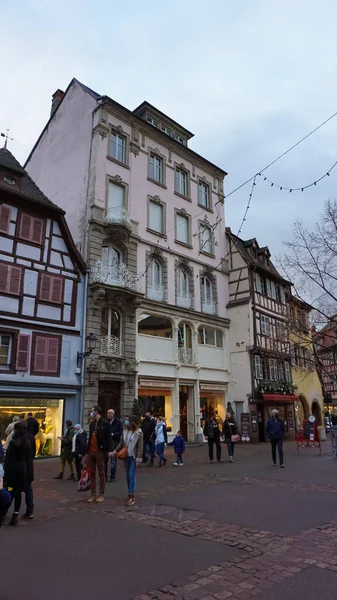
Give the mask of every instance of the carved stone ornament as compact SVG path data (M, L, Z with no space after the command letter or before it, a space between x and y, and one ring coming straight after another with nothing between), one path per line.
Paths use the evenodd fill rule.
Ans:
M98 371L100 368L100 360L96 358L91 358L91 359L88 363L88 370L91 371Z
M109 371L115 371L119 369L119 364L116 360L112 359L106 359L105 361L106 369Z
M181 257L179 263L181 266L188 267L189 263L188 259L185 257Z
M111 181L117 184L122 184L123 182L122 177L119 175L114 175L116 176L110 177L110 179Z
M153 152L156 154L160 155L161 153L160 154L160 149L157 147L156 147Z
M113 233L112 237L114 242L124 242L128 241L129 237L129 231L126 227L122 226L116 226L116 224L112 223L106 225L108 232L110 229Z
M180 169L185 170L185 166L184 163L181 163L178 165Z
M123 133L123 127L120 125L119 125L116 127L116 131L119 133Z
M206 176L204 176L200 178L200 182L201 181L205 183L207 183L207 179Z
M153 248L151 252L152 255L158 256L162 256L162 249L157 246L153 247Z
M94 304L98 303L102 303L105 301L106 295L106 291L104 288L100 288L93 291L93 300Z
M131 143L130 145L130 149L133 154L135 157L139 155L140 150L138 145L134 143Z
M161 201L160 197L157 195L156 195L152 197L152 200L157 203L160 203Z
M179 214L183 216L186 216L187 214L187 213L186 209L183 208L179 210L178 213Z

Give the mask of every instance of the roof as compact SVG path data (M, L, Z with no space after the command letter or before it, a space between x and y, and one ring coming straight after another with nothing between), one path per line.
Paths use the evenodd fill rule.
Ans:
M169 121L186 134L191 138L195 135L173 119L164 113L148 102L146 101L145 101L139 105L136 109L134 109L133 113L137 115L142 111L147 109L148 108L156 113L165 119Z
M6 147L0 149L0 166L13 172L20 174L20 190L19 194L34 202L45 206L49 208L64 214L63 210L47 198L12 154ZM18 194L17 190L11 190L9 187L6 191Z

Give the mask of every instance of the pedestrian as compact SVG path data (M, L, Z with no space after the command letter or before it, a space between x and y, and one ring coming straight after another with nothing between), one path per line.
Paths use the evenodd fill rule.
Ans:
M110 447L113 451L118 445L123 431L123 426L121 420L116 417L114 409L109 409L107 412L107 416L108 424L110 439ZM117 462L117 458L110 458L111 463L110 468L110 482L114 482L116 478ZM106 454L105 459L105 481L108 482L108 472L109 454Z
M137 416L133 415L129 418L126 418L124 422L124 429L118 446L112 454L116 457L120 451L125 452L124 462L128 491L128 496L126 502L127 507L135 504L136 474L137 465L142 462L143 448L143 434L141 429L139 426L139 421Z
M14 428L14 433L6 453L4 481L14 501L14 511L11 520L9 524L13 526L18 525L18 517L21 505L21 495L23 491L26 495L26 503L27 501L27 495L31 494L31 498L28 498L31 509L32 499L32 483L34 479L34 474L33 459L35 455L35 443L32 445L32 437L27 431L24 422L16 422ZM26 511L25 517L28 516Z
M77 481L79 481L81 477L82 467L83 469L82 460L86 454L87 442L87 434L82 428L80 424L76 424L74 428L74 435L72 441L72 454L74 458L77 477Z
M0 464L0 528L1 528L7 513L12 501L12 497L9 491L3 487L3 485L4 469L2 464Z
M0 465L4 460L4 454L5 454L3 445L1 439L0 440Z
M273 465L276 466L277 465L276 458L276 448L278 449L279 459L279 463L281 468L285 468L283 456L283 443L285 432L285 426L284 421L279 418L279 413L277 409L271 411L271 416L266 425L266 434L271 443Z
M73 460L72 447L72 442L74 435L74 428L71 420L66 420L66 431L65 436L57 438L61 441L61 453L60 472L54 479L62 480L64 475L65 466L67 462L70 469L70 475L66 480L75 480Z
M156 440L156 452L159 458L159 467L165 466L167 461L164 455L165 448L165 444L167 444L167 431L165 421L160 415L157 419L155 430Z
M184 466L182 455L185 451L185 441L184 439L181 431L178 431L175 437L172 442L169 443L168 446L172 446L174 447L174 451L176 455L176 462L173 462L174 466L179 467Z
M27 430L31 435L36 436L40 429L39 423L38 422L33 416L32 412L29 412L27 416L26 422L27 424Z
M13 418L12 422L9 424L5 431L6 439L6 440L4 448L6 451L8 447L13 436L15 423L19 422L20 418L16 414Z
M208 441L209 457L210 462L212 463L214 458L214 443L216 447L216 451L217 461L220 463L224 462L221 458L221 435L219 425L217 421L215 412L212 412L210 418L206 419L204 428L203 433L207 441Z
M231 413L227 413L226 418L223 424L222 432L222 436L223 436L227 445L229 458L230 462L233 462L235 443L239 440L238 431L232 415Z
M156 435L155 431L156 425L156 421L151 412L147 411L145 414L145 417L142 423L143 441L143 462L149 466L154 466L155 448Z
M87 464L90 474L90 479L91 495L87 502L90 503L100 503L104 501L105 485L105 480L104 465L105 457L108 452L112 452L112 443L110 439L111 437L107 420L102 417L102 409L98 404L92 407L91 420L89 431L89 437L87 449ZM99 479L99 495L96 500L96 470L98 471Z

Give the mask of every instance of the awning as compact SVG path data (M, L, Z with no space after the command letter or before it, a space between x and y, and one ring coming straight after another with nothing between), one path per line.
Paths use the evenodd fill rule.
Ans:
M298 396L294 394L284 394L277 393L273 394L263 394L263 397L264 401L269 402L273 402L273 403L277 402L282 403L291 403L299 400Z

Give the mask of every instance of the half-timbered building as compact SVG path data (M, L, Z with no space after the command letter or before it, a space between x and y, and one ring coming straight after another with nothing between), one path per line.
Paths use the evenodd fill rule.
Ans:
M85 266L73 242L64 217L65 212L49 200L39 189L7 148L0 149L0 435L2 440L7 426L15 415L25 419L30 411L40 423L40 431L36 439L38 457L59 454L59 439L66 419L79 420L81 412L81 370L78 366L77 353L83 351L82 345L84 322Z

